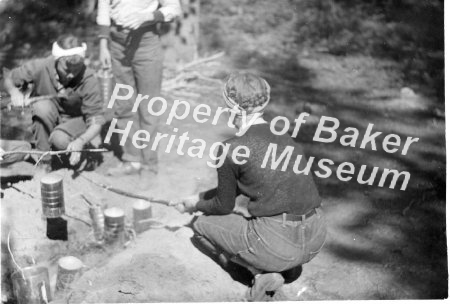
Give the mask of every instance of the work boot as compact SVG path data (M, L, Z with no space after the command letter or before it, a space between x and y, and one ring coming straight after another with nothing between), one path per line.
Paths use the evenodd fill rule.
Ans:
M255 275L254 280L253 286L248 290L246 297L247 301L255 302L262 301L266 301L273 297L274 293L281 287L282 287L284 283L284 279L280 273L267 273L263 274L259 274Z
M138 162L121 162L117 167L111 168L108 170L106 174L110 176L117 176L136 175L140 174L140 173L142 169L142 165Z

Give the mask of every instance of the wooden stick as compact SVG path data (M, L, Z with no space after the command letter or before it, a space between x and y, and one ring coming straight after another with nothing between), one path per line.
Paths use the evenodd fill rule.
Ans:
M89 206L87 207L93 207L93 203L92 203L88 200L84 194L81 194L81 198L82 197L84 202Z
M212 55L212 56L193 61L185 65L179 69L178 70L178 71L182 71L186 69L190 68L196 65L200 64L217 59L221 57L226 53L224 52L219 52L219 53Z
M75 150L71 150L51 151L38 151L34 150L28 151L7 151L3 153L0 154L1 157L14 154L30 154L49 155L56 155L69 153L76 152L109 152L109 150L102 148L100 149L93 149Z
M37 161L35 165L36 166L40 163L43 158L48 155L55 155L59 157L58 155L63 154L65 154L75 152L109 152L109 150L103 148L101 149L91 149L75 150L71 150L51 151L33 151L35 150L27 151L9 151L1 153L0 154L0 158L2 158L6 155L17 154L36 154L41 155Z
M142 195L136 194L112 187L113 186L105 184L98 182L97 182L87 177L83 174L80 174L80 176L92 183L100 187L115 193L118 194L129 197L134 198L141 199L150 202L161 204L168 206L170 202L165 200L156 199Z
M202 79L206 81L215 82L219 84L222 84L222 81L218 79L213 78L205 76L196 71L195 71L191 73L200 79Z
M75 220L79 221L83 223L89 227L92 227L92 225L86 221L80 218L70 215L68 215L67 213L65 214L61 217L66 217L71 218Z
M11 189L12 188L21 193L27 195L31 198L34 199L38 199L35 196L17 187L13 185L11 185Z
M25 280L25 277L22 269L17 263L12 252L10 245L10 237L11 231L8 232L7 240L7 244L8 250L11 256L13 262L17 268L21 273L23 280Z

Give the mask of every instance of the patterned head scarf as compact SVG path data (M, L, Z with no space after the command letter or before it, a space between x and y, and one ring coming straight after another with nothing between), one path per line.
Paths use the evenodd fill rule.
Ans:
M242 115L242 113L251 114L262 112L269 102L270 98L270 86L263 78L247 72L239 72L230 75L223 89L223 95L225 102L229 108L234 109L238 111L238 115Z

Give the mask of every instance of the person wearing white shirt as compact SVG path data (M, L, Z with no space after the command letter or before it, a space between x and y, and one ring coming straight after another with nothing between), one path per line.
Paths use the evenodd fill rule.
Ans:
M116 101L113 116L118 119L117 127L122 129L126 128L128 122L133 121L131 133L144 129L155 135L158 125L158 118L148 113L148 102L151 98L159 96L162 78L163 53L159 37L157 24L161 22L170 22L182 14L179 0L98 0L98 8L97 23L99 27L100 51L100 60L104 68L112 67L116 83L130 85L135 88L133 97L128 100ZM109 170L107 175L119 176L133 174L138 174L144 169L149 169L157 173L157 151L153 151L148 147L144 149L137 149L129 140L123 147L123 154L119 166ZM150 96L141 102L136 112L131 112L137 94Z

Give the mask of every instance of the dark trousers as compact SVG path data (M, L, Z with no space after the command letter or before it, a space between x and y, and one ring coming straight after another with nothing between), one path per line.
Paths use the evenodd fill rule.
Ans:
M118 121L118 127L124 129L129 121L134 121L129 136L132 137L135 132L141 129L148 131L152 137L156 133L158 125L158 117L152 116L148 111L148 101L154 97L159 96L161 87L163 55L159 37L154 26L140 29L133 31L121 31L116 27L112 25L111 32L111 40L110 45L114 77L117 83L129 85L135 89L135 94L128 100L115 102L114 114ZM129 138L123 148L122 160L127 161L140 162L146 164L157 164L157 152L150 149L151 145L144 149L137 149ZM132 113L131 110L135 101L137 94L147 95L150 97L142 101L136 113Z
M52 146L58 150L65 150L70 142L86 131L86 125L82 117L73 117L63 114L61 114L56 103L51 100L40 100L32 105L33 117L33 132L36 149L43 151L49 151Z
M318 253L324 244L326 237L326 228L322 210L318 208L316 214L303 221L284 221L279 218L263 217L252 219L248 219L236 214L212 216L200 216L194 224L195 237L205 247L215 254L223 253L236 262L244 266L249 266L261 272L280 272L291 269L308 262Z

